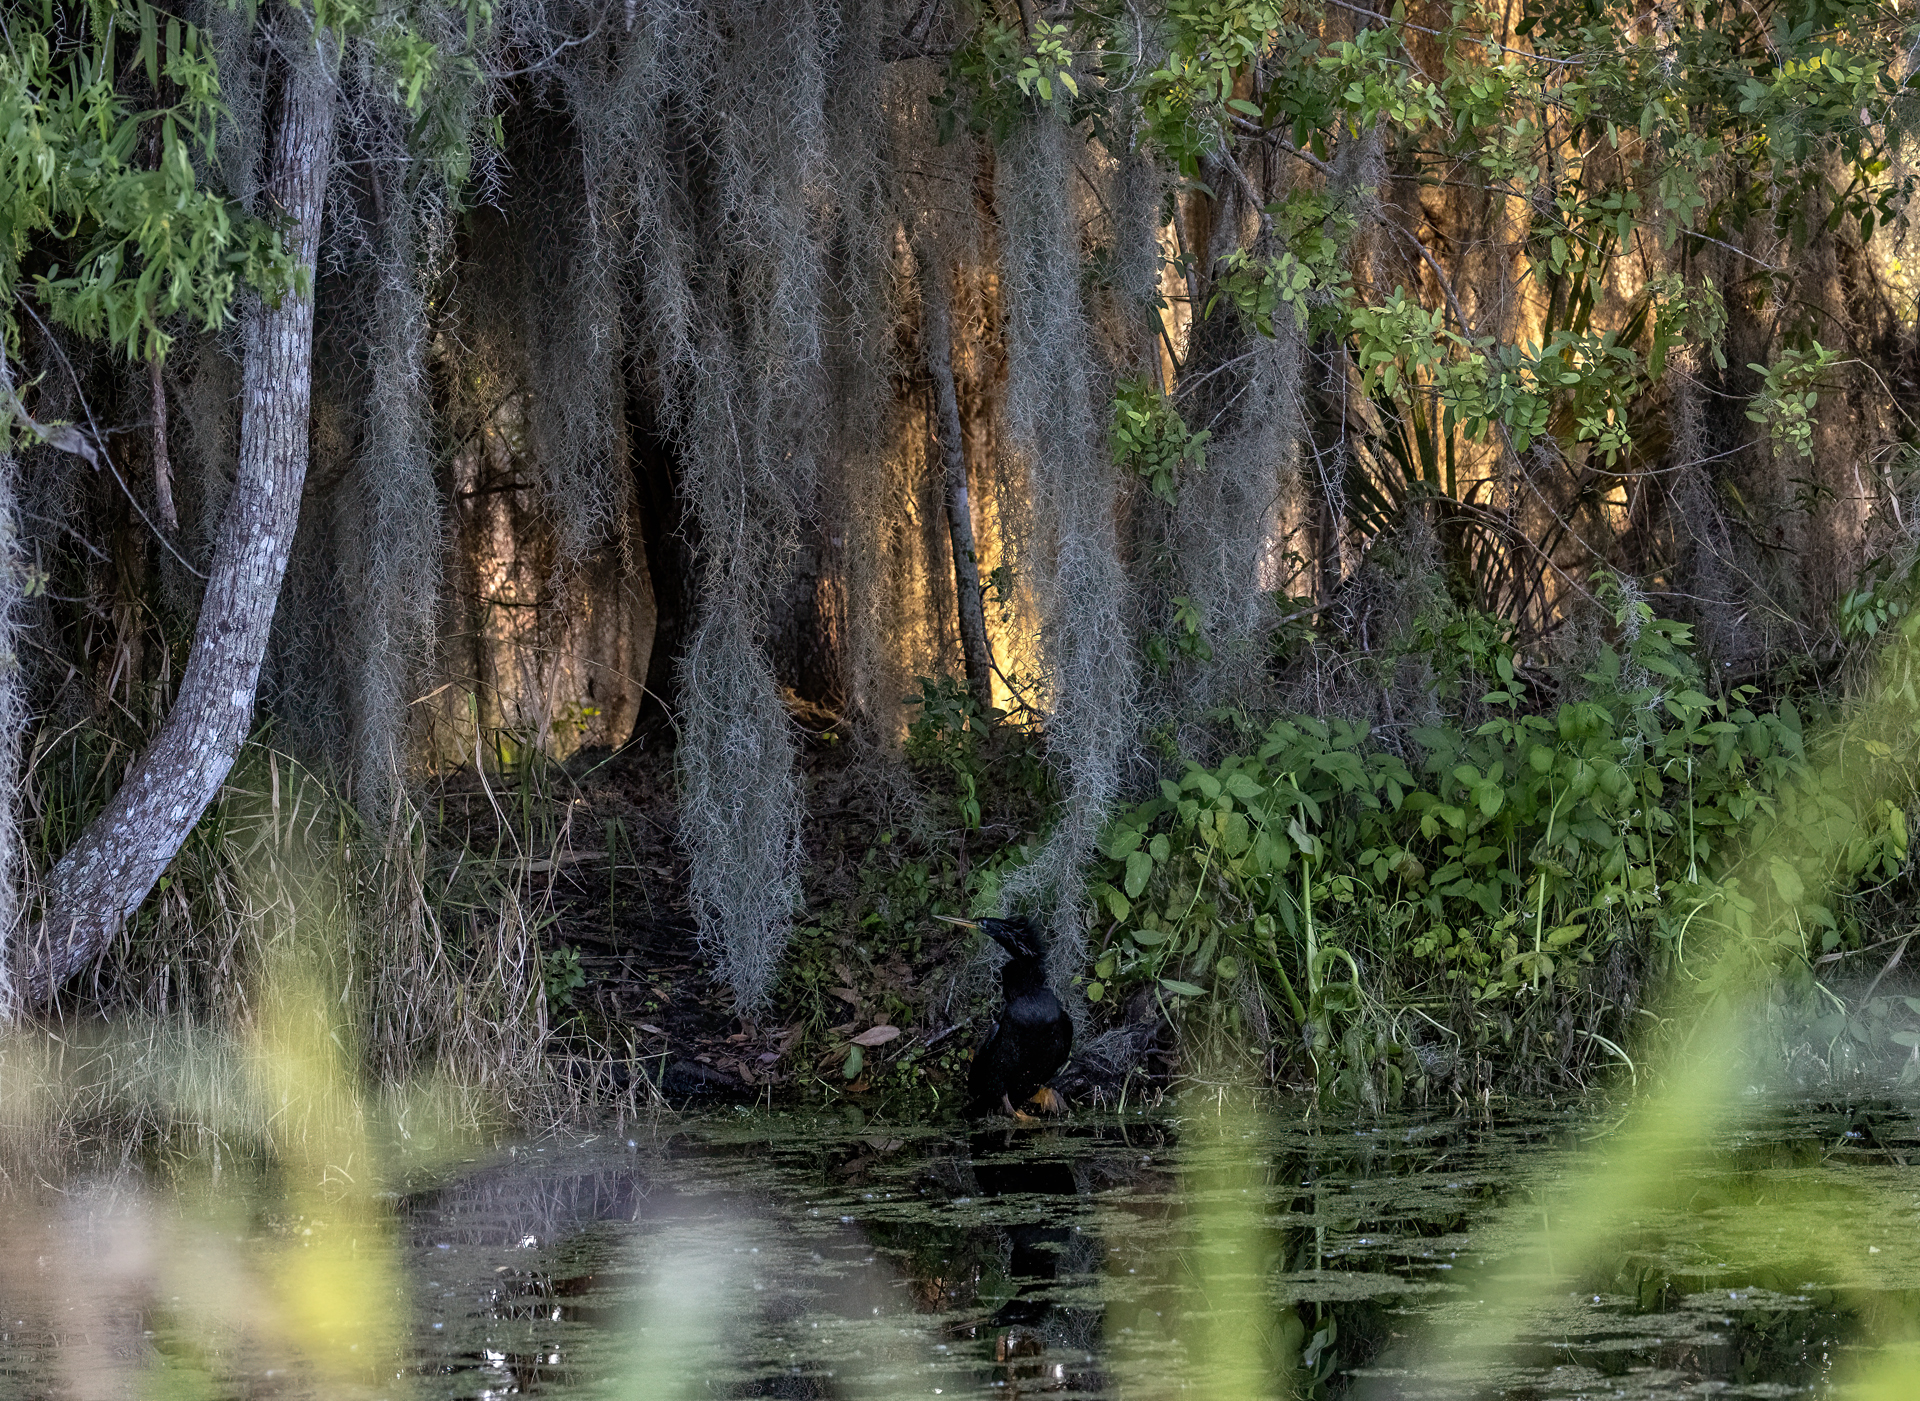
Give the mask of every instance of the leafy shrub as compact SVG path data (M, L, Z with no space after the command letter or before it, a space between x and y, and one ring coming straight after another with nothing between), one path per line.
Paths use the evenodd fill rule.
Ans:
M981 705L960 678L918 677L919 693L905 700L921 708L907 729L906 756L911 766L936 780L935 802L950 805L962 831L977 831L986 819L981 800L989 791L1019 806L1046 799L1051 788L1033 728L1012 721L1005 711Z
M1382 746L1364 725L1296 716L1273 722L1255 750L1187 771L1109 827L1092 888L1095 952L1085 992L1097 1002L1149 988L1173 1010L1251 1006L1298 1027L1325 1084L1327 1058L1371 1008L1376 1031L1394 1020L1382 998L1391 966L1403 991L1477 1004L1511 1004L1580 983L1580 969L1614 941L1630 937L1658 963L1679 960L1695 919L1727 925L1742 899L1738 877L1720 885L1752 833L1780 821L1844 824L1836 871L1803 873L1777 854L1767 870L1784 895L1899 867L1906 857L1905 820L1892 802L1864 814L1809 769L1799 715L1791 703L1760 713L1751 687L1709 697L1690 652L1690 629L1613 590L1616 642L1600 647L1578 694L1537 713L1504 633L1468 623L1433 634L1465 655L1437 658L1436 672L1491 676L1496 687L1480 698L1484 724L1430 724L1410 732L1417 750L1406 758ZM1809 901L1806 913L1834 947L1849 936L1833 912ZM1368 1054L1397 1056L1394 1037L1375 1037Z
M1115 390L1109 432L1115 464L1132 469L1148 486L1153 495L1170 504L1175 501L1183 475L1205 471L1206 459L1205 446L1212 434L1207 430L1191 430L1166 396L1142 378L1122 381Z

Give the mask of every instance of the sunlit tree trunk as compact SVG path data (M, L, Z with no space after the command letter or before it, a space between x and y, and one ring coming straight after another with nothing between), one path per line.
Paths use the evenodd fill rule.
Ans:
M923 258L923 334L934 394L936 440L942 452L948 522L954 563L960 641L969 689L983 710L990 707L992 658L985 619L983 594L972 520L970 491L951 350L951 287L947 269L934 258Z
M104 809L48 874L42 918L20 953L19 987L26 1003L40 1004L97 956L152 889L222 785L251 725L257 682L295 532L309 453L314 266L335 126L334 44L323 31L290 37L279 123L272 139L266 206L285 218L301 283L275 307L259 306L250 313L244 352L241 438L236 478L218 537L191 652L177 699L163 727Z

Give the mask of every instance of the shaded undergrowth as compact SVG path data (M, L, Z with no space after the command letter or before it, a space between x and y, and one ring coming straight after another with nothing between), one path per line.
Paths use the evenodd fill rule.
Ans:
M1803 1084L1824 1084L1916 1053L1920 1008L1902 980L1911 879L1907 837L1915 764L1904 613L1891 613L1854 668L1851 699L1714 687L1694 660L1687 626L1655 617L1631 590L1602 586L1608 609L1577 656L1524 656L1498 621L1472 611L1429 609L1375 654L1356 657L1402 718L1374 725L1293 713L1217 712L1209 755L1163 751L1155 785L1107 826L1089 873L1085 959L1071 978L1082 1051L1065 1084L1083 1103L1154 1094L1174 1079L1260 1080L1312 1090L1325 1104L1369 1107L1564 1090L1639 1074L1650 1046L1675 1029L1663 993L1713 976L1730 942L1771 979L1774 1035ZM354 804L259 738L149 905L52 1019L62 1029L113 1024L60 1044L114 1048L70 1063L135 1106L161 1047L245 1035L259 1018L252 987L299 921L323 910L361 1072L376 1087L432 1076L464 1086L473 1122L542 1121L700 1099L844 1098L892 1113L941 1114L993 1009L993 960L976 936L939 918L997 913L1044 841L1055 802L1041 714L986 710L955 680L923 677L898 761L855 750L830 715L799 727L809 801L804 898L773 1005L743 1020L700 952L689 897L670 730L557 763L532 746L499 744L394 806L385 830L371 831ZM135 746L83 725L36 745L31 810L44 864L101 801ZM113 1115L106 1089L49 1136L77 1143ZM1287 665L1324 662L1331 644L1312 636Z

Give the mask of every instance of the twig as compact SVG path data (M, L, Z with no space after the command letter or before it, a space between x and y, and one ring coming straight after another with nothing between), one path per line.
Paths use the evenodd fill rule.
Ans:
M1889 959L1872 981L1859 999L1863 1005L1871 1000L1882 980L1900 964L1909 942L1913 936L1913 931L1901 938L1897 947Z
M141 520L182 567L204 582L209 577L190 563L148 516L106 452L81 451L48 440L50 444L84 457L97 469L104 464ZM27 299L21 299L18 303L41 329L43 336L71 379L95 443L104 445L105 439L94 419L79 377L54 336ZM16 407L19 402L7 383L6 395ZM45 431L26 419L44 438ZM0 374L0 383L5 383L5 376ZM66 429L77 437L77 430Z
M930 1049L947 1037L971 1025L975 1018L969 1017L951 1025L925 1041L922 1045L923 1050Z

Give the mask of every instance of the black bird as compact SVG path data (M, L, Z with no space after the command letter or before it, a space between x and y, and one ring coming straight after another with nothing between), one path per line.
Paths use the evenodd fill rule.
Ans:
M1011 955L1002 968L1002 987L1006 1006L1000 1021L992 1027L975 1053L969 1076L967 1113L977 1116L998 1111L1013 1117L1017 1106L1044 1091L1044 1108L1058 1109L1058 1096L1043 1087L1068 1059L1073 1033L1071 1020L1044 978L1044 947L1037 931L1025 916L1002 920L952 921L983 930Z

